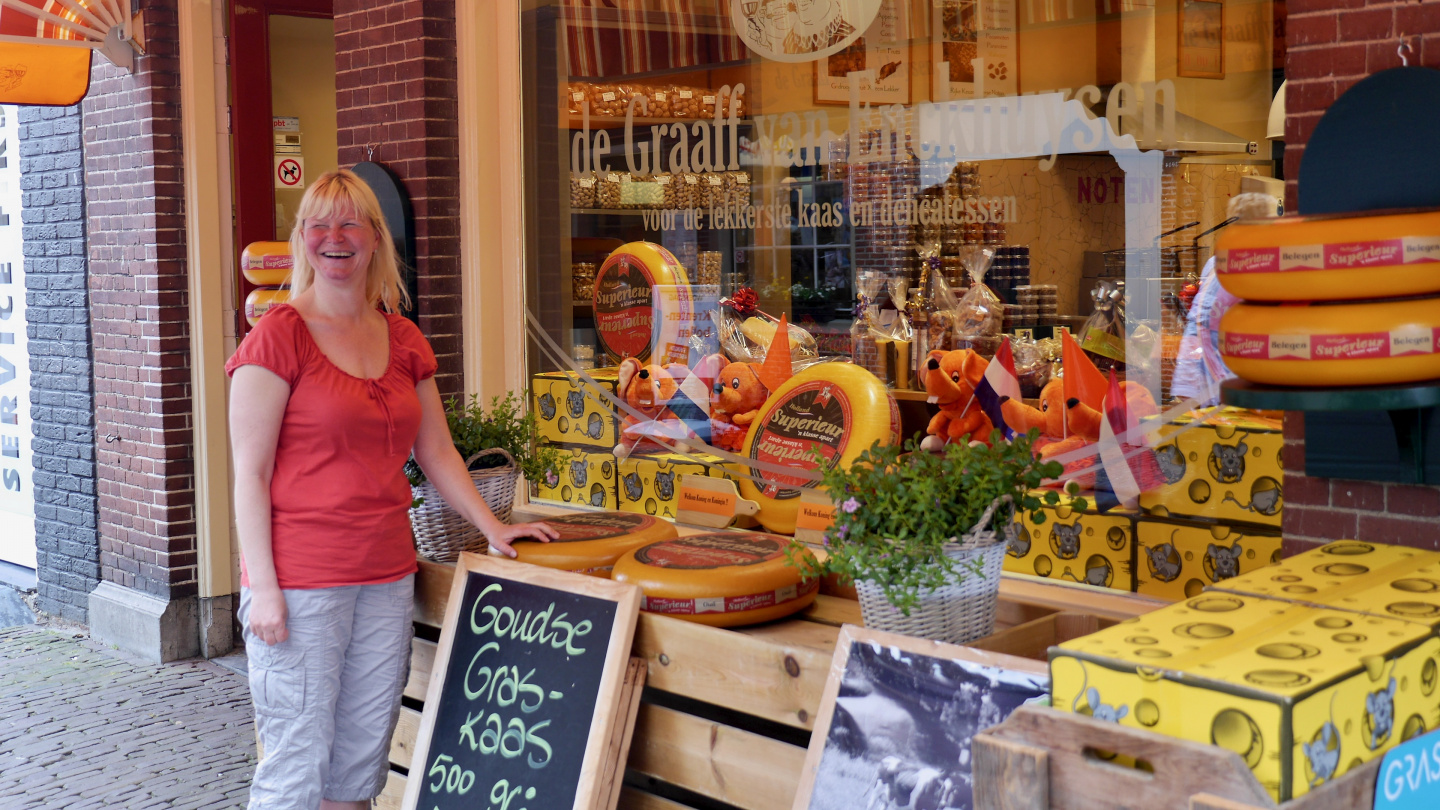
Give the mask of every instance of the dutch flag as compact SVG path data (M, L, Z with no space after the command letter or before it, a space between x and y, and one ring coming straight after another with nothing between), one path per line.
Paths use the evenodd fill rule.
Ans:
M1006 337L976 388L975 397L995 428L1000 430L1004 438L1011 439L1015 433L1004 421L1001 404L1003 396L1020 401L1021 392L1016 373L1010 339Z

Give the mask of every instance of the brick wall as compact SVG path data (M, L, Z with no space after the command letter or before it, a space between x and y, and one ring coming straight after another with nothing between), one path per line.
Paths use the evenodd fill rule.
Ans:
M1401 64L1396 52L1399 38L1406 37L1412 49L1408 63L1440 68L1440 2L1357 2L1353 0L1287 0L1285 72L1288 80L1285 164L1288 210L1295 210L1299 192L1295 184L1305 145L1322 114L1337 97L1366 76ZM1285 535L1288 552L1300 551L1318 542L1348 538L1440 549L1440 488L1308 477L1303 474L1305 426L1302 413L1286 413Z
M188 324L175 0L151 0L135 4L143 10L148 56L138 57L133 74L123 73L98 56L93 62L91 91L83 103L86 192L95 388L101 577L166 600L197 594Z
M85 624L88 617L88 594L99 582L93 389L91 373L91 341L86 283L84 181L82 165L80 108L19 107L21 174L28 338L30 356L37 553L38 607L46 613Z
M385 164L403 180L414 206L419 300L417 306L420 327L430 341L440 365L436 378L442 396L463 393L460 282L458 115L454 1L450 0L335 0L335 16L339 163L346 166L369 159ZM368 145L375 145L373 157L367 157Z

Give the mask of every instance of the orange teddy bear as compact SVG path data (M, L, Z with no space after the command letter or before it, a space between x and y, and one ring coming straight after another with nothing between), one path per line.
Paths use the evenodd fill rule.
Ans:
M932 419L927 428L928 435L921 445L924 450L939 451L948 443L969 435L971 440L988 444L993 425L975 397L975 388L984 376L989 362L971 350L962 349L948 352L939 350L930 352L923 371L923 383L930 403L938 404L940 411Z
M692 373L684 364L673 363L663 367L658 365L642 365L637 358L626 358L619 367L618 394L632 409L639 412L644 418L626 412L621 425L619 442L612 452L617 459L626 459L634 449L665 449L650 437L665 439L683 448L687 440L700 438L685 417L676 413L672 408L682 384Z
M711 444L718 448L739 452L749 428L769 396L769 392L760 377L760 364L744 362L731 362L720 370L714 384L711 405L710 421L712 436Z
M1100 435L1102 412L1085 404L1076 398L1064 399L1063 380L1056 379L1049 382L1041 392L1041 407L1038 409L1008 398L1002 398L1002 409L1007 424L1019 433L1038 427L1048 440L1038 450L1042 459L1098 441ZM1120 384L1120 390L1125 397L1129 414L1136 419L1157 414L1158 409L1149 390L1139 384L1127 381Z

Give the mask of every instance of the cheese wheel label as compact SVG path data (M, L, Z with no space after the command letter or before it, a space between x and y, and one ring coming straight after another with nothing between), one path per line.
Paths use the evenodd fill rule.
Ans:
M1440 328L1407 327L1392 331L1315 335L1277 335L1234 333L1223 333L1222 354L1229 357L1266 360L1294 359L1307 360L1352 360L1375 359L1440 352Z
M618 253L608 258L597 275L593 303L597 331L608 352L617 358L634 357L643 361L649 358L653 321L653 290L656 280L642 261L632 254Z
M806 597L817 591L819 586L818 578L796 585L788 585L774 590L739 596L723 597L709 597L693 599L647 596L642 597L641 609L647 612L675 615L695 615L709 613L735 613L775 606Z
M244 255L244 264L243 269L293 269L293 256L288 254L270 254L257 256L248 254Z
M812 450L818 450L823 458L823 468L827 470L835 466L847 446L853 422L853 409L845 392L832 381L816 380L797 386L759 418L760 428L751 447L750 459L808 470L813 469ZM769 497L782 500L799 497L799 487L814 487L816 482L808 478L761 470L757 473L766 483L763 493Z
M715 533L695 535L658 542L638 549L634 554L636 561L642 564L661 568L687 570L709 570L718 568L748 566L782 558L786 543L785 539L762 535L728 534Z
M543 522L555 529L559 536L550 542L576 542L606 539L624 536L649 529L659 523L658 519L652 516L628 513L605 513L569 516L556 519L548 519Z
M1411 236L1381 240L1279 247L1233 249L1217 251L1216 272L1226 274L1269 273L1296 271L1345 270L1440 262L1440 237Z

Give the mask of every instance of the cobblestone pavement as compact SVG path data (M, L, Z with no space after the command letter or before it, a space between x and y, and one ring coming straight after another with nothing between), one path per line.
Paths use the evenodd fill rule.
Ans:
M0 810L112 808L131 810L170 808L190 810L244 808L256 755L248 687L243 676L201 659L158 665L127 659L78 634L36 626L0 628Z

